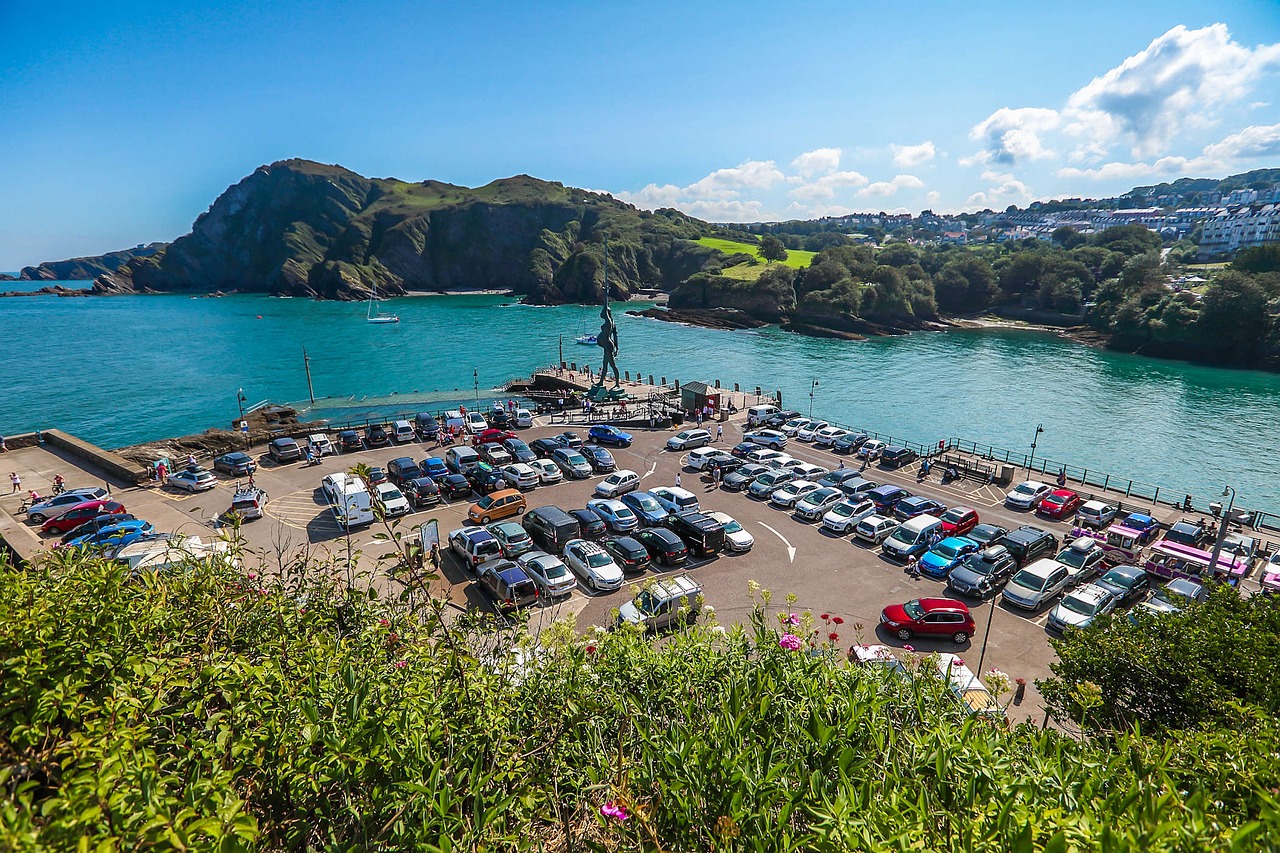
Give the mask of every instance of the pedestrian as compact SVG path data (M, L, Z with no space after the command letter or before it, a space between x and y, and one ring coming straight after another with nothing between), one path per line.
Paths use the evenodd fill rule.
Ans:
M0 435L0 453L8 452L7 444L3 435Z
M433 542L430 551L430 561L432 566L433 572L438 572L440 569L440 548L438 542Z
M696 423L698 427L701 427L703 420L703 413L701 409L697 412L696 419Z
M716 465L713 470L713 487L719 488L722 480L722 469L720 465Z
M193 453L189 453L187 457L187 467L189 470L193 470L197 467L197 463L195 455Z
M157 478L160 485L165 485L167 482L167 477L168 471L166 463L163 461L159 461L156 465Z
M60 494L65 490L64 479L60 474L56 474L53 480L53 494L56 495Z
M722 440L723 434L723 426L718 423L716 433L716 441Z
M1060 469L1057 478L1057 484L1060 488L1065 487L1067 480L1066 474L1065 467Z
M681 476L678 471L675 476L675 487L680 488L681 486Z
M842 458L838 465L837 471L838 470L844 470L846 466L845 462Z
M910 577L918 579L920 577L920 573L917 556L913 555L909 555L907 563L907 571Z
M16 472L11 472L10 477L12 488L11 494L16 493L20 490L22 484L19 474Z

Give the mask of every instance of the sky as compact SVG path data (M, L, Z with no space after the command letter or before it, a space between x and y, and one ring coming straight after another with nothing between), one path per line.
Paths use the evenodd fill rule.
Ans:
M187 0L183 3L0 1L0 270L178 237L227 188L263 164L294 157L340 164L366 176L441 180L473 187L520 173L605 192L644 208L673 206L710 221L764 221L868 211L977 210L1058 197L1102 197L1184 175L1211 177L1280 164L1280 5L1274 0L1033 3L860 2L728 3L486 3Z

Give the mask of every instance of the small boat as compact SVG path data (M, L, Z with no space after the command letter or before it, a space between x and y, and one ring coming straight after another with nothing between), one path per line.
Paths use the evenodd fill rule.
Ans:
M368 306L367 317L367 322L371 324L384 324L399 323L400 319L397 314L381 312L373 313L373 307L376 300L376 284L371 287L371 293Z
M575 340L576 343L581 345L594 346L597 342L597 335L593 334L579 336Z

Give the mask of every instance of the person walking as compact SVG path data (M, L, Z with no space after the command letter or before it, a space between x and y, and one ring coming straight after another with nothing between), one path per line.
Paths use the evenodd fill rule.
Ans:
M11 472L10 477L12 488L11 494L16 493L21 489L21 479L18 473L16 472Z
M430 551L430 561L433 572L439 572L441 560L439 542L433 542Z
M680 488L681 486L681 476L678 471L675 476L675 482L674 480L675 487Z
M0 435L0 453L7 453L8 449L4 435Z
M723 427L721 424L717 424L716 437L716 441L721 441L723 436Z
M157 476L159 484L163 485L167 484L168 476L168 470L165 462L162 461L157 463L156 468Z

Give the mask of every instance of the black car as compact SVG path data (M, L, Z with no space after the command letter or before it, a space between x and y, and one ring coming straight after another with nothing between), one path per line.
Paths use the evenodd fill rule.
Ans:
M534 461L537 456L523 440L516 438L511 438L503 441L502 446L513 458L516 462L527 463Z
M487 413L486 419L490 427L498 429L508 429L511 425L511 418L505 410L494 409Z
M699 512L688 512L670 515L664 523L684 541L691 552L700 557L713 557L724 549L725 533L722 524Z
M601 543L604 548L614 559L624 572L643 572L650 566L651 560L648 550L644 545L631 536L608 537Z
M568 447L577 450L581 449L584 443L581 437L576 433L572 431L566 431L553 438L558 441L562 447Z
M402 486L409 481L422 477L424 473L413 459L409 457L400 457L390 461L387 466L387 475L391 482L398 486Z
M364 448L363 442L359 434L353 430L344 430L338 433L338 441L341 452L350 452L359 451Z
M391 436L385 425L379 424L375 424L367 427L365 433L365 442L370 447L377 447L390 446L392 442Z
M1201 549L1210 540L1211 536L1203 521L1183 519L1172 525L1164 537L1166 541Z
M1136 566L1120 565L1110 570L1100 578L1096 579L1093 583L1112 594L1120 604L1127 603L1136 599L1146 592L1150 585L1150 578L1143 569Z
M632 534L632 538L639 542L645 547L653 561L659 564L667 566L677 566L685 564L688 558L688 548L680 537L666 528L656 527L641 529Z
M721 483L721 488L733 491L739 491L744 489L759 475L771 470L769 466L753 463L748 463L725 475Z
M832 450L837 453L851 453L855 451L870 439L869 435L862 433L855 434L851 433L837 439L832 445Z
M237 476L241 476L249 474L256 470L256 465L252 457L245 453L237 451L221 455L215 458L213 464L214 470Z
M408 480L400 484L400 488L410 502L417 508L437 504L441 499L441 489L432 478L423 476Z
M382 468L377 466L373 466L368 469L368 474L366 480L368 485L372 487L388 481L388 477Z
M565 446L553 438L540 438L533 441L529 444L530 449L540 458L549 458L557 450Z
M269 454L274 461L278 463L297 460L302 458L302 452L297 442L293 438L284 437L271 440L268 449Z
M415 416L414 427L421 439L426 440L434 440L438 437L440 430L439 424L433 415L424 412L420 412Z
M504 475L485 462L480 462L465 475L473 490L480 495L486 495L498 490L507 488L508 484Z
M909 448L898 446L891 446L883 450L880 455L880 466L886 468L899 468L912 462L918 458L918 454Z
M449 500L470 497L472 490L471 484L463 474L450 473L435 479L443 497Z
M594 471L602 473L608 473L617 469L616 463L611 453L606 449L597 445L585 445L579 450L590 464Z
M88 534L95 533L104 528L128 521L137 521L136 517L128 513L98 515L90 519L72 529L65 532L60 541L64 545L76 538Z
M586 509L572 509L567 511L579 524L582 539L598 540L605 536L607 529L603 520L593 511Z
M784 410L776 413L769 417L761 426L772 429L776 429L790 420L802 416L802 413L794 410Z

